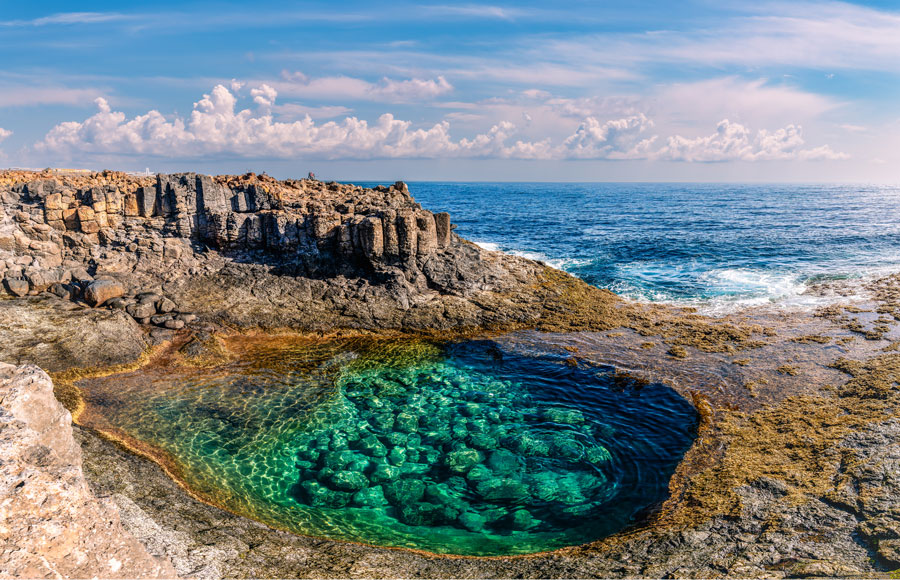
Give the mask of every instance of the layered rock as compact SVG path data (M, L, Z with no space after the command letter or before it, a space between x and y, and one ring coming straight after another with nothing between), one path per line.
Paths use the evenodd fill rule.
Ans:
M0 173L0 292L14 297L46 292L93 306L122 306L115 296L84 293L94 280L110 280L95 287L135 298L150 291L178 303L178 312L214 315L238 325L278 325L314 329L338 326L381 328L478 326L494 315L472 301L480 292L507 292L533 279L541 267L533 262L487 252L453 234L449 213L432 213L415 202L404 182L370 188L304 179L282 181L255 175L211 177L192 173L135 177L120 173L10 172ZM165 312L148 311L134 318L144 323ZM437 302L443 304L424 314L407 312ZM296 303L297 317L285 315L287 303Z
M54 397L52 384L49 377L36 366L16 366L0 363L0 470L0 540L4 546L0 553L0 576L27 578L85 578L90 577L123 578L162 578L175 576L175 570L165 558L151 556L138 541L122 527L116 505L108 500L100 500L91 493L82 470L81 447L74 441L70 415Z

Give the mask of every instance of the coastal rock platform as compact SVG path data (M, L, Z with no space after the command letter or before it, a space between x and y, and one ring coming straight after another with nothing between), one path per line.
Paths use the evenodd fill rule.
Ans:
M61 435L47 445L61 470L83 476L91 491L79 488L70 530L91 529L95 510L108 509L90 551L73 539L61 553L92 553L81 568L56 569L62 576L307 577L660 577L765 576L769 577L886 576L900 567L900 495L899 358L900 280L891 276L872 285L868 302L827 306L813 315L757 309L722 318L703 317L689 310L628 302L538 262L485 250L455 235L450 216L421 209L403 183L370 189L311 180L280 181L256 175L210 177L194 174L137 177L115 172L88 173L0 172L0 329L0 360L19 365L34 364L52 373L57 394L79 421L78 381L158 365L202 365L235 355L242 343L294 336L327 338L338 335L423 336L451 339L489 334L513 349L534 341L558 347L572 365L610 365L620 370L624 386L649 380L667 383L693 403L703 419L697 439L671 480L669 499L631 529L587 545L524 557L454 558L303 537L281 532L199 501L146 454L134 454L113 434L75 425L75 444L64 439L69 417L48 399L49 381L36 367L2 367L9 377L35 376ZM6 524L3 575L46 575L11 558L35 544L35 558L53 563L51 547L31 543L29 531ZM0 432L16 461L4 465L29 465L27 429L18 427ZM36 530L68 520L39 502L5 521L36 517ZM126 549L130 556L113 572L105 555ZM28 411L20 405L7 413L13 425L24 421ZM10 506L18 491L11 478L0 504ZM33 487L49 493L57 483L41 475Z

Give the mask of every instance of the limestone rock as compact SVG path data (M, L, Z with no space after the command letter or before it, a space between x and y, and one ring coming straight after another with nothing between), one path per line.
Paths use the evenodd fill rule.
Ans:
M34 366L17 367L0 362L0 454L3 458L0 473L4 498L0 502L0 538L6 547L0 554L0 576L34 578L54 577L75 578L101 577L110 578L168 578L176 575L170 562L161 556L152 556L120 523L118 511L113 503L94 498L82 473L81 452L73 437L70 415L54 397L52 384L46 373Z

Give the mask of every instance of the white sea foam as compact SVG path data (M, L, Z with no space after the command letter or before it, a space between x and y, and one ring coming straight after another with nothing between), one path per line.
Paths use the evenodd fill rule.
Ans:
M499 244L491 242L479 241L473 241L473 243L485 250L492 251L501 251Z
M628 279L633 277L644 278L648 269L657 277L667 268L658 263L637 262L618 266L623 277L608 288L619 295L639 302L668 304L695 307L701 313L709 315L726 315L749 308L769 305L784 310L812 310L832 303L863 300L869 297L864 288L867 281L900 271L900 265L872 269L850 278L837 281L833 279L822 282L809 282L806 277L796 273L747 268L722 268L696 274L695 280L704 290L705 297L685 298L661 289L655 289ZM527 250L505 249L496 242L474 241L478 246L488 251L499 251L541 262L558 269L571 272L592 263L590 258L552 258L541 252Z

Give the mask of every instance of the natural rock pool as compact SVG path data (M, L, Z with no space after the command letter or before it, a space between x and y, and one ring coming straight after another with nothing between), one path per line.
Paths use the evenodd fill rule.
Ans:
M515 354L488 340L442 345L419 341L354 340L281 345L253 349L239 361L204 370L144 370L80 383L87 407L81 422L147 447L196 494L220 506L285 530L309 535L446 554L486 556L533 553L592 541L622 530L666 497L669 478L696 435L697 416L693 406L666 385L617 380L612 369L566 365L566 356L556 353Z

